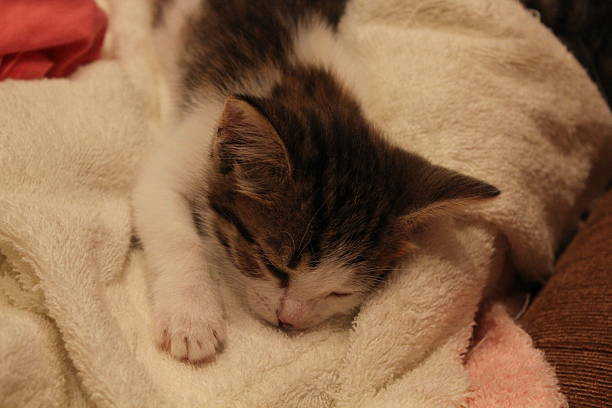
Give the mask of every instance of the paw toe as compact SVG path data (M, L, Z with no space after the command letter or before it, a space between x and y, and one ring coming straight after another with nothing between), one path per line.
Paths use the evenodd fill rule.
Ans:
M180 360L196 363L212 359L223 347L225 339L224 321L209 321L200 317L193 318L167 319L160 319L156 328L156 341L160 349L167 351L173 357Z

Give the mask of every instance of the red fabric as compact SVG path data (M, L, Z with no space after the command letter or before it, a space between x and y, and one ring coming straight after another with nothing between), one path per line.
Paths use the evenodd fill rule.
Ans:
M104 12L91 0L0 0L0 80L8 78L19 79L31 79L43 77L60 77L70 75L79 65L93 61L99 57L107 26L107 18Z

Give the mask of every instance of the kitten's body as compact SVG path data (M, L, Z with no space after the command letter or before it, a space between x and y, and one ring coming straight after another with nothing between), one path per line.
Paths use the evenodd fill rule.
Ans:
M220 246L234 268L220 272L231 280L247 307L270 324L301 329L313 326L335 314L353 311L376 284L407 254L414 226L451 205L496 195L499 191L487 184L431 164L386 142L379 132L367 122L345 76L352 64L336 41L335 31L345 7L345 0L269 0L261 3L244 0L158 0L154 19L162 53L167 54L166 67L175 99L175 120L164 144L145 166L134 196L137 231L144 245L148 263L157 275L154 285L154 316L158 343L176 357L196 362L213 356L226 339L221 301L206 268L211 249Z

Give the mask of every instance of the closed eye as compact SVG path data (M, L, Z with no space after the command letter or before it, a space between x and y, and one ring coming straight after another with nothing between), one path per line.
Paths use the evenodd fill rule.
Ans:
M350 296L353 294L351 293L333 292L328 295L330 297L345 297Z

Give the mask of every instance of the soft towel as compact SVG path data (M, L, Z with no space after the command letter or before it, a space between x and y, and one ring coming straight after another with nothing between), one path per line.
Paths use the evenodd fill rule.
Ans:
M501 304L495 304L486 314L478 328L480 340L468 354L466 366L470 374L472 391L469 401L469 408L557 408L568 407L565 397L560 393L554 370L546 361L543 352L534 348L531 338L515 323Z
M463 220L441 220L422 237L421 248L404 270L398 271L363 307L349 329L340 322L292 338L257 321L225 290L229 341L226 349L213 364L193 368L156 350L152 341L148 279L141 252L129 248L131 230L129 196L134 171L163 123L166 95L159 89L149 32L150 12L146 0L111 1L110 14L117 61L101 61L84 68L70 80L0 84L1 158L0 228L2 325L12 324L13 332L0 337L1 356L12 356L0 372L0 391L10 387L12 399L0 405L62 406L361 407L453 407L465 404L470 393L470 377L462 362L472 333L472 322L487 278L501 267L508 243L515 263L538 276L546 275L555 246L587 195L596 189L603 173L598 156L609 158L612 117L586 74L555 38L513 0L353 0L338 31L346 49L361 61L369 76L362 99L368 113L392 138L442 164L489 181L502 190L501 198ZM39 373L26 382L27 370ZM22 347L32 337L32 347Z
M18 79L31 79L43 77L60 77L69 75L80 65L93 61L99 57L107 26L107 15L91 0L72 1L66 0L22 0L0 2L0 80L9 78Z
M347 43L364 55L363 64L371 70L363 82L365 111L396 141L406 148L421 153L432 161L487 181L502 191L501 197L475 212L499 229L508 240L514 265L528 278L543 281L551 274L555 251L573 230L594 194L601 191L612 174L610 112L595 86L567 50L535 17L514 0L437 0L415 1L392 0L367 2L358 0L351 3L348 14L341 27Z

